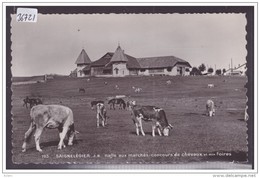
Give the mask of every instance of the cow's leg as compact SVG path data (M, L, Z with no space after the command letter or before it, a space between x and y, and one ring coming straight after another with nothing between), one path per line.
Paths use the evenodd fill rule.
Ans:
M162 136L161 132L159 127L157 127L158 134L161 136Z
M39 127L36 129L35 136L36 150L40 152L42 152L42 149L40 147L40 137L42 133L43 129L44 128Z
M99 122L100 118L99 117L99 113L97 113L97 128L99 128Z
M136 127L136 133L139 137L139 126L137 122L135 123Z
M102 128L103 127L105 127L105 120L104 115L101 115L100 113L101 119Z
M160 128L161 128L161 126L159 122L155 122L157 123L155 124L157 128L157 130L159 135L162 136Z
M25 152L26 151L26 147L27 143L30 139L32 134L36 127L35 128L35 124L34 126L32 122L27 132L25 133L24 140L22 147L22 152Z
M62 127L58 127L60 140L61 140L63 128ZM64 140L62 143L62 147L65 148L66 147L64 143Z
M155 137L155 132L156 126L154 124L152 127L152 136Z
M64 139L68 131L68 127L66 126L64 126L61 133L60 134L60 141L58 145L58 149L62 149L62 147L64 144Z
M68 133L68 145L71 145L69 146L73 145L73 141L75 134L74 124L72 125L71 125L69 130Z
M137 118L138 124L140 128L140 130L143 136L145 136L145 134L142 127L142 116L138 117Z

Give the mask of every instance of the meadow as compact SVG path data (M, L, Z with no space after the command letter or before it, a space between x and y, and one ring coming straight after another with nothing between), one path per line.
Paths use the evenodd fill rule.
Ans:
M48 82L23 85L12 85L12 107L13 120L12 125L13 160L14 164L27 163L76 163L108 165L113 164L183 164L193 162L199 162L216 161L245 163L247 159L247 126L244 120L244 114L246 103L246 90L244 86L247 81L247 77L209 76L189 76L185 77L175 76L153 76L147 77L101 78L80 78L58 77ZM74 115L75 129L80 132L76 137L73 145L61 150L57 149L59 138L58 131L46 129L43 133L40 141L43 152L37 152L33 138L28 147L27 152L23 153L21 148L24 135L30 124L29 110L23 106L23 100L26 96L41 97L44 104L60 104L70 107L73 111ZM141 105L152 105L161 107L165 110L168 121L173 127L169 137L151 136L151 123L144 123L143 125L146 136L136 136L135 127L129 110L110 110L106 99L117 95L126 95L128 100L134 100ZM91 110L90 102L94 100L105 100L109 118L107 127L96 128L96 110ZM216 105L216 115L211 118L205 115L205 104L208 99L212 99ZM134 92L133 87L139 87L143 90L138 93ZM84 88L86 92L81 94L78 88ZM208 88L207 84L214 84L214 88ZM169 85L165 84L169 79L173 83ZM117 90L114 85L119 86Z

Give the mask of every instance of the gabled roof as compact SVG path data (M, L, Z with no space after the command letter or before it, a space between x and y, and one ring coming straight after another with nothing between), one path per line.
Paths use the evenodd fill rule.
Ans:
M109 63L114 53L110 52L107 53L99 59L91 63L91 66L96 67L100 66L104 66Z
M114 62L111 62L112 58L114 55L114 54L115 53L109 52L107 53L99 59L96 61L92 62L90 66L93 67L105 67L105 69L110 69L112 67L112 63ZM125 54L124 54L127 60L126 62L127 66L127 68L131 69L135 69L140 68L140 66L137 60L133 57L129 55ZM121 62L119 61L113 61L116 62Z
M91 62L90 58L89 57L84 49L83 48L75 63L76 64L90 64Z
M189 66L187 67L191 67L191 65L186 61L181 59L174 56L163 56L161 57L151 57L141 58L137 58L137 60L139 63L141 68L157 68L174 67L177 63L179 64L183 64Z
M128 60L125 54L124 53L124 52L119 45L112 57L110 61L111 62L127 62Z

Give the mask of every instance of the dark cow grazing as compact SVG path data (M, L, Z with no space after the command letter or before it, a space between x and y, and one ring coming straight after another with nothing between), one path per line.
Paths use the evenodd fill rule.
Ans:
M30 126L28 130L25 134L24 141L22 147L22 151L25 152L26 150L26 146L30 139L34 131L35 131L34 137L35 135L36 150L42 153L42 149L40 147L40 137L45 127L46 128L52 129L56 128L59 130L60 142L59 140L58 149L60 149L65 148L64 139L67 134L68 138L68 145L72 145L75 134L79 132L75 131L74 126L73 113L71 109L67 107L59 105L37 105L32 108L30 112L31 122Z
M86 92L84 88L79 88L79 93L85 93Z
M96 101L91 101L91 108L93 111L94 107L95 106L99 103L105 104L104 103L104 101L98 100L94 100Z
M160 108L153 106L147 106L133 105L131 106L134 118L133 119L134 123L136 126L136 134L139 135L139 128L143 136L145 136L142 125L142 121L148 122L148 121L152 122L152 136L155 137L155 131L157 127L158 134L161 136L162 135L161 133L162 131L164 136L169 136L169 132L173 127L172 125L168 123L165 112L162 108Z
M99 128L100 122L100 120L102 125L104 128L107 124L107 120L108 118L106 114L106 110L104 104L105 103L98 103L96 104L97 108L97 128Z
M211 100L207 100L206 107L206 114L210 117L214 116L215 114L215 105L213 101Z
M114 109L115 111L115 105L119 105L119 109L126 109L126 105L125 101L121 98L114 98L108 101L109 106L110 104L110 109Z
M29 98L28 96L22 101L24 102L23 106L27 106L25 107L28 108L27 104L29 104L30 108L31 108L36 105L43 104L42 100L39 98Z

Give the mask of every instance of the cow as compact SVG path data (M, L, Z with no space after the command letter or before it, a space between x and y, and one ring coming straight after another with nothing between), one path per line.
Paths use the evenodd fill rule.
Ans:
M132 106L136 105L136 101L127 101L126 104L126 108L131 111L132 107Z
M215 115L215 105L213 101L211 100L207 100L206 107L206 116L207 114L210 118L211 117Z
M85 93L86 92L84 88L79 88L79 93Z
M149 121L152 122L152 136L155 137L155 131L157 127L158 134L161 136L162 135L161 132L162 132L164 136L169 136L169 132L173 127L172 125L168 123L165 112L162 108L160 108L153 106L145 106L135 105L131 105L133 118L133 121L136 127L136 134L139 135L139 128L140 130L142 135L145 136L142 125L142 121L149 122Z
M95 106L99 103L105 104L104 103L104 101L98 100L94 100L96 101L91 101L91 108L93 111L94 107Z
M165 84L170 85L172 83L171 80L169 80L165 82L167 83Z
M110 109L114 109L115 111L115 105L119 105L119 109L125 109L126 108L126 104L124 100L121 98L113 98L109 100L108 103L110 105Z
M213 88L214 86L214 84L208 84L208 88Z
M142 88L135 88L135 92L138 93L142 91Z
M104 104L105 103L98 103L96 104L97 108L97 128L99 128L100 124L100 120L103 128L104 127L107 125L107 120L108 118L106 114L106 110Z
M30 126L27 132L25 133L24 140L22 147L22 152L26 152L26 146L30 139L34 131L35 131L34 137L35 135L36 150L42 153L42 149L40 147L40 137L42 133L45 128L53 129L57 128L59 132L60 142L59 140L58 149L66 148L65 147L64 140L67 134L68 138L68 145L73 145L73 142L74 136L79 132L75 131L74 124L73 113L71 109L67 107L60 105L37 105L32 108L30 112L31 121Z

